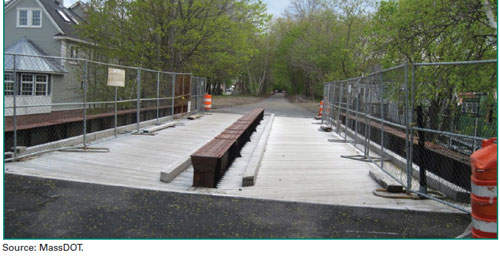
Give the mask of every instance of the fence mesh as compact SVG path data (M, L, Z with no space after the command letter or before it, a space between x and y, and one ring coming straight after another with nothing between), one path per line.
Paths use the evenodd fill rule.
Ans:
M418 191L460 206L469 210L471 185L470 176L471 176L470 155L480 148L481 140L497 136L497 123L496 92L497 84L496 61L491 62L435 63L426 63L416 64L411 71L414 81L412 85L413 115L412 121L414 125L412 129L413 145L412 151L413 161L413 175L418 178Z
M182 114L188 111L195 112L203 110L201 99L207 79L200 77L192 78L192 74L167 72L144 69L137 67L128 67L82 59L14 54L5 53L4 98L5 127L4 132L4 152L6 160L16 159L32 153L82 145L85 147L95 139L105 136L116 136L121 133L140 130L140 122L151 120L152 124L165 121L164 117L172 118L173 114ZM108 86L108 73L110 68L123 70L125 74L123 87Z
M342 156L362 161L373 162L405 188L407 192L414 192L422 197L435 199L448 205L470 213L470 169L469 156L480 147L481 140L497 136L496 80L496 60L464 62L408 64L397 66L361 77L325 83L324 94L326 109L323 119L342 138L331 142L350 143L360 150L357 156Z

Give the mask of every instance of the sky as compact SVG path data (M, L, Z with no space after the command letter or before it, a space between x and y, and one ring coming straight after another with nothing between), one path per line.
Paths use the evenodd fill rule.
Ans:
M291 1L292 0L261 0L267 5L268 13L272 14L274 18L281 17L283 12L289 5ZM64 0L64 4L67 8L68 7L78 0Z
M67 7L71 6L73 3L77 2L77 0L64 0L64 6ZM88 1L83 1L86 2Z
M273 18L282 17L282 14L284 10L288 7L291 1L292 0L261 0L267 5L268 13L269 13L273 15Z

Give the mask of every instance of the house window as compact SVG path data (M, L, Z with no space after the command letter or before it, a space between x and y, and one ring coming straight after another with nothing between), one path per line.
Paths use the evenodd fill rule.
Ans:
M24 73L20 75L20 90L19 95L30 96L45 96L49 95L49 75L41 74L34 74Z
M22 26L27 26L28 24L28 11L26 10L20 10L19 13L19 25Z
M79 56L79 48L75 45L71 45L70 48L70 57L73 58L78 58Z
M40 26L41 22L41 11L39 10L33 10L32 13L32 26Z
M28 9L24 8L26 9L18 9L17 12L18 17L17 20L17 27L19 27L38 28L42 26L42 20L41 9Z
M14 93L14 74L10 73L5 73L4 76L4 94L7 95L13 95Z
M21 95L33 95L33 75L31 74L22 74L21 77Z
M48 83L48 76L46 75L36 75L35 78L36 78L35 85L35 95L39 96L43 96L47 95Z

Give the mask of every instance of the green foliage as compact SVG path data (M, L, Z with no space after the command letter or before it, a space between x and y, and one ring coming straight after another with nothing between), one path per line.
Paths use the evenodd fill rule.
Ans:
M303 6L308 6L303 4L295 4L294 6L300 6L300 10L290 10L294 14L279 20L274 24L272 31L276 34L277 40L273 60L272 71L273 83L276 88L285 88L292 94L304 94L311 97L320 96L323 90L323 82L336 79L343 79L359 75L367 67L366 50L368 39L365 35L365 30L371 17L362 9L365 5L359 1L324 1L312 9L304 11Z
M497 2L488 0L391 0L381 1L375 6L372 1L352 0L293 0L284 18L275 19L271 22L265 12L265 5L258 0L91 0L87 20L78 30L92 45L94 56L104 61L171 71L186 71L209 77L211 83L237 82L240 92L254 95L263 94L274 88L287 90L291 94L302 94L313 98L322 95L323 82L357 77L367 73L405 63L493 59L497 57L496 34L496 16ZM415 82L422 86L417 86L417 103L432 104L432 109L437 115L454 104L459 93L471 91L493 93L496 87L496 74L494 65L453 67L419 68ZM398 84L392 91L396 93L401 90Z
M264 23L268 17L265 13L265 7L261 1L244 0L240 1L232 0L141 0L137 1L119 0L91 0L87 16L87 22L79 26L78 30L81 36L91 42L93 50L102 60L152 69L185 72L192 72L198 75L209 77L213 81L223 81L234 77L244 71L246 64L256 51L255 47L249 43L252 38L261 31Z
M496 13L497 5L486 0L421 0L417 1L407 0L381 1L373 20L371 29L372 51L377 53L380 60L384 67L392 66L406 62L412 63L464 61L488 59L496 59L497 55L496 38L496 28L488 21L487 12L491 11ZM496 95L496 65L492 64L480 65L448 66L417 67L415 75L415 105L424 105L430 122L429 127L435 129L443 129L444 116L453 116L457 115L456 105L460 94L468 92L482 92ZM393 98L398 96L394 93Z

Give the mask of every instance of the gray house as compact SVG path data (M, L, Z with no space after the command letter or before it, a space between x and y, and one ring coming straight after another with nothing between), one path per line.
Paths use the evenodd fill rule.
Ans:
M12 107L13 102L14 88L17 87L16 106L27 106L16 109L16 114L21 115L45 113L62 110L81 108L81 105L45 106L56 103L70 103L81 102L81 79L80 64L76 61L67 60L59 57L73 58L84 57L80 51L81 45L87 43L83 40L79 39L75 31L75 26L84 20L85 4L78 2L67 8L63 7L63 0L11 0L5 4L4 13L4 70L4 90L5 116L13 115ZM38 57L36 56L53 56L57 58ZM36 107L27 107L30 105L44 105ZM15 59L13 54L19 54Z

